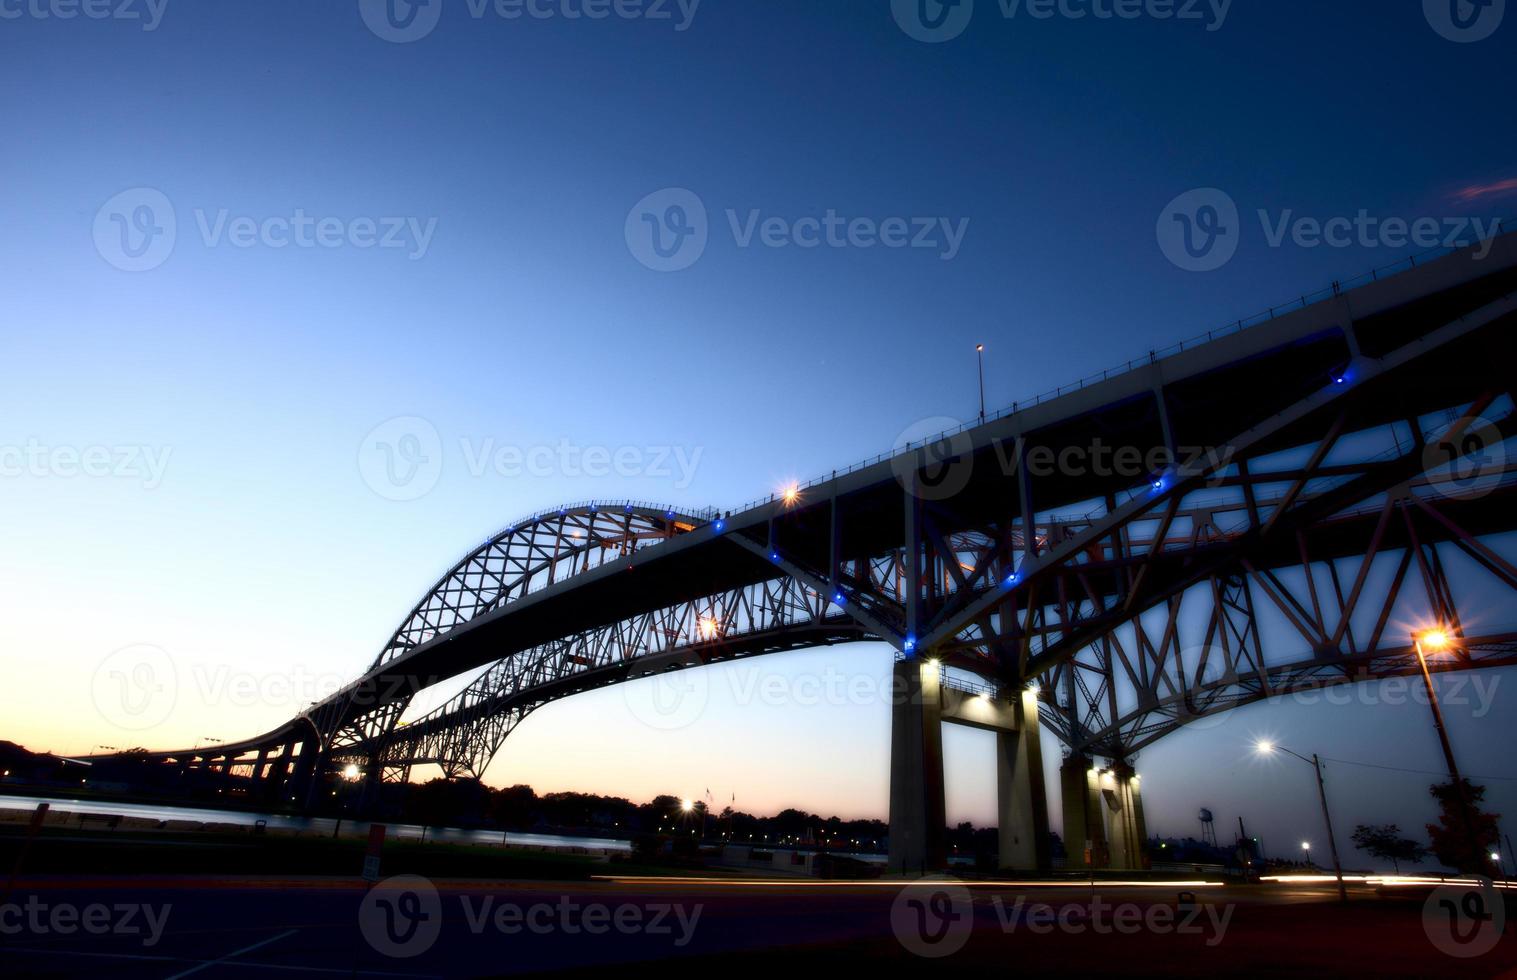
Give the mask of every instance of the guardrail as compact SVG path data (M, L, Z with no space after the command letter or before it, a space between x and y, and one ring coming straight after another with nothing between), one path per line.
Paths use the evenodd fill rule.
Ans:
M1151 350L1146 357L1130 359L1126 363L1055 388L986 415L983 421L977 419L833 471L829 475L795 485L801 491L916 450L984 424L1002 419L1063 396L1126 374L1134 370L1273 320L1284 314L1294 312L1374 283L1387 276L1407 271L1433 260L1456 252L1468 246L1443 246L1422 252L1347 280L1336 280L1326 287L1266 310L1161 349ZM731 513L739 513L782 499L779 492L747 502ZM1487 240L1494 241L1517 233L1517 227L1508 228L1508 219L1499 219L1494 226L1499 230Z

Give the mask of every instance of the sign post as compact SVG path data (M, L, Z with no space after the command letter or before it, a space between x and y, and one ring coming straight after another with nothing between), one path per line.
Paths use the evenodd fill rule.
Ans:
M363 866L362 876L364 880L372 884L379 880L381 850L386 834L386 824L371 824L369 838Z

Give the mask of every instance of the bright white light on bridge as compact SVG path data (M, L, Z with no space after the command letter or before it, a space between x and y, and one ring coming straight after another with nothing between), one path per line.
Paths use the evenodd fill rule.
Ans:
M1257 751L1264 754L1268 754L1274 751L1275 746L1270 740L1261 740L1256 743Z
M1446 651L1451 644L1448 634L1444 630L1435 628L1422 632L1417 638L1425 651L1434 653Z
M343 771L343 775L346 779L355 780L359 777L360 773L359 767L355 764L348 764Z
M799 486L793 483L784 488L782 492L782 499L786 506L792 506L799 501L800 493Z
M700 618L698 626L699 632L702 638L708 640L716 638L719 633L720 624L716 618L712 616L706 616Z

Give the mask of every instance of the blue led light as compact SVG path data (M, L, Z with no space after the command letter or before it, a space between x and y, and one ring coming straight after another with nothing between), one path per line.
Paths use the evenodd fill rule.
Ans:
M1003 585L1008 588L1013 586L1019 581L1019 573L1013 572L1004 580Z
M780 559L779 553L776 551L770 551L770 557L771 561L778 562Z
M840 606L846 603L846 597L840 590L834 592L832 599L833 603Z
M716 533L722 533L725 529L725 521L721 519L717 519L712 525Z
M916 646L916 642L915 638L911 636L906 636L904 643L904 650L907 652L911 652L915 650Z

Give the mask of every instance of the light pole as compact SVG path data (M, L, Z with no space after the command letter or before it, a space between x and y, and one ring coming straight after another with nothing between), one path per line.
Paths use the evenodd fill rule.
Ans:
M1310 842L1306 841L1302 841L1302 847L1306 864L1311 868Z
M979 416L980 423L983 424L986 418L984 393L983 360L984 344L976 344L979 384L979 401L980 405Z
M1277 749L1313 766L1316 775L1320 801L1336 877L1340 902L1347 903L1346 888L1339 858L1325 791L1325 784L1318 756L1314 753L1310 759L1291 750L1268 741L1260 741L1256 747L1260 753L1269 754Z
M1483 852L1477 839L1471 815L1471 808L1446 730L1427 663L1424 645L1434 653L1447 651L1452 645L1447 632L1439 627L1420 632L1414 631L1411 635L1425 684L1435 728L1439 738L1470 849L1472 859Z

